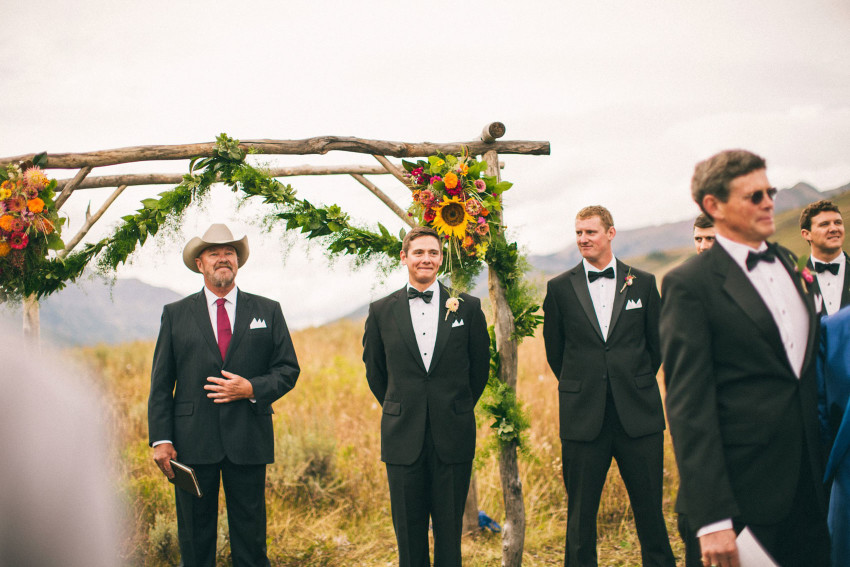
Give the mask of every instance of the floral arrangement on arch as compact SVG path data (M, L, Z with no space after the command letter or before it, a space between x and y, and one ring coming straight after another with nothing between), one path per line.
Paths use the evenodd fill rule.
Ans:
M63 219L59 218L53 200L56 180L49 180L41 166L46 164L46 154L40 154L31 161L0 167L0 295L18 295L28 287L25 282L39 264L46 261L48 250L60 250L65 248L60 236Z
M473 159L465 148L460 156L438 154L429 156L427 161L419 160L414 163L402 160L406 175L410 179L413 201L408 213L416 218L419 224L433 227L447 242L445 271L451 272L454 265L484 260L494 230L499 230L500 219L491 213L502 210L499 195L513 185L509 182L498 182L496 177L482 175L488 165L486 161Z

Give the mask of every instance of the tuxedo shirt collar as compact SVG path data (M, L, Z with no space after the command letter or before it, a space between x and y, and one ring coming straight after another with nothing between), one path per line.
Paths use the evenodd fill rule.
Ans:
M815 262L826 264L837 264L840 266L845 264L845 258L843 250L838 256L831 261L826 261L819 258L815 256L813 252L809 255L812 262L812 266Z
M217 321L217 311L218 307L216 302L219 298L217 295L205 286L203 290L211 325L216 341L218 340ZM238 293L238 287L235 286L230 292L224 296L225 302L224 306L228 316L232 333L235 329L236 316L236 304Z
M439 285L439 280L435 279L435 281L427 288L422 292L429 291L433 291L434 297L432 298L432 302L435 299L439 301L440 291ZM409 281L405 289L413 288L416 289ZM420 298L415 298L418 299L422 301Z

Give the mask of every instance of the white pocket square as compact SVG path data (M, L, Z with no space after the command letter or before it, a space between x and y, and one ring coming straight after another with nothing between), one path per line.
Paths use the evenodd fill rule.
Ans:
M628 300L626 305L625 310L637 309L642 307L641 299L639 298L638 297L637 301L632 300Z
M249 328L250 329L258 329L267 328L266 322L262 319L253 318L251 322Z
M464 325L464 321L461 319L457 319L459 320L455 320L452 325L453 329L455 327L463 326Z

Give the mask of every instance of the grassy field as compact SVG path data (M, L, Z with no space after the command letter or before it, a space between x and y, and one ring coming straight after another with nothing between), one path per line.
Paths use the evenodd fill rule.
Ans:
M396 554L384 468L379 457L379 408L367 387L361 357L362 324L341 322L294 333L293 338L303 371L295 389L275 404L276 462L268 468L267 492L269 553L274 565L309 566L394 565ZM92 347L73 351L74 355L90 366L105 390L114 423L114 450L119 459L120 495L127 511L127 532L122 549L128 565L175 565L178 555L172 488L153 463L147 441L146 408L153 343L134 343L115 347ZM537 566L562 564L567 501L561 477L560 442L558 438L556 382L545 362L542 339L533 338L520 345L519 394L531 414L530 451L520 463L527 517L524 565ZM624 486L613 464L599 514L599 553L601 566L639 566L639 547ZM489 424L480 419L478 472L479 508L501 523L504 519L497 460L480 449L487 445ZM463 538L465 566L500 565L500 535L487 532ZM672 510L678 479L668 438L665 459L665 512L675 553L681 557L683 548L675 530L675 517ZM230 565L223 501L219 527L219 565Z

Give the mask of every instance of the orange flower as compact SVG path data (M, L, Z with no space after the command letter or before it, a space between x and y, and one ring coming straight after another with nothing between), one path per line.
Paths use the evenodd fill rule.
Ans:
M33 213L39 213L43 211L45 205L43 200L37 197L27 201L27 206L29 210Z
M33 226L40 232L46 235L50 234L54 231L54 227L53 223L49 220L42 217L38 217L33 220Z
M8 255L11 250L11 246L5 241L0 241L0 257L4 257Z
M447 189L453 189L457 186L458 182L458 178L456 174L449 172L444 176L443 181Z
M14 219L12 216L7 214L0 217L0 229L1 229L7 232L10 232L13 225Z
M473 238L471 237L473 236L466 236L463 241L462 244L463 248L469 248L473 247L475 243Z
M469 167L466 163L463 163L459 164L459 169L460 173L464 176L468 174Z

